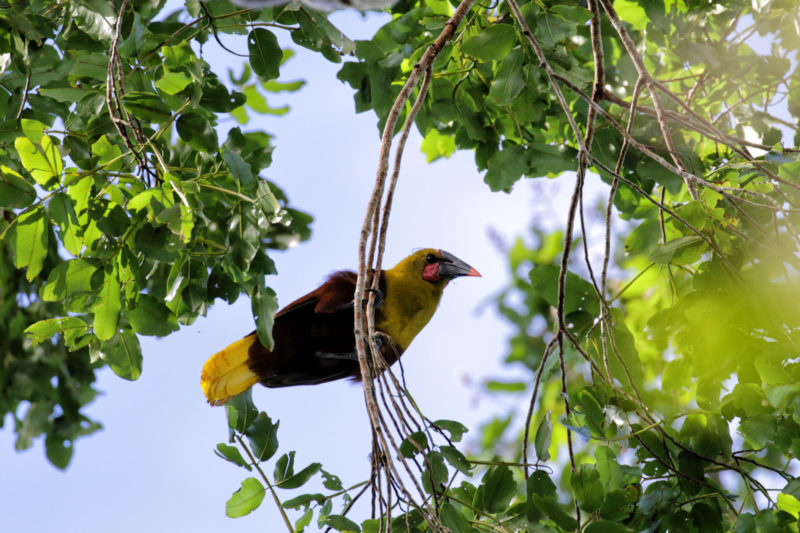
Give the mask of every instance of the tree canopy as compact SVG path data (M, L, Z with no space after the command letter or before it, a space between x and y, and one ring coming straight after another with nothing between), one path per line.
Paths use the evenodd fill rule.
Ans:
M0 12L0 171L0 412L13 416L19 450L43 435L49 461L66 469L76 440L100 427L82 411L95 398L94 373L105 364L125 380L141 374L140 336L164 336L192 322L216 301L250 296L260 338L268 345L277 301L264 276L275 272L269 253L308 238L311 216L294 206L277 186L258 175L272 162L270 135L246 128L249 112L284 112L267 106L264 93L297 90L303 84L280 82L280 66L292 53L278 45L277 32L341 65L338 78L353 88L356 112L374 112L383 135L381 162L414 125L423 136L422 148L430 161L469 149L491 192L510 192L521 178L575 179L564 230L551 233L536 226L507 250L512 283L497 299L498 308L516 329L506 360L519 378L487 381L487 394L513 395L519 408L473 429L451 420L430 420L392 373L376 378L375 453L364 483L349 488L319 463L295 468L293 451L278 454L277 424L245 394L228 404L229 441L218 445L218 455L251 472L226 505L229 516L242 516L256 509L270 490L290 531L312 524L344 531L408 531L795 531L800 510L796 457L800 451L799 314L800 239L796 228L800 194L800 14L791 0L697 4L676 0L505 1L493 4L403 0L391 7L392 18L369 40L351 42L318 11L299 3L246 11L224 0L190 3L168 15L160 2L19 2ZM224 34L246 34L249 56L241 75L225 81L203 58L201 45ZM584 204L584 186L589 179L605 182L608 194L600 207ZM278 497L277 489L298 489L319 474L327 492ZM366 490L372 491L373 514L356 517L350 504ZM242 124L222 136L219 121L229 115ZM375 214L383 193L388 167L379 169ZM479 447L468 451L460 443L470 428Z

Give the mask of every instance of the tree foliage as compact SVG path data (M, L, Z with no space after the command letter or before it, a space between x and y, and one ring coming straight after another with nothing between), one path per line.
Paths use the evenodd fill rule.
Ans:
M413 402L394 404L411 413L395 455L410 469L381 491L375 476L347 489L318 463L296 469L293 451L278 455L277 425L244 394L228 406L230 442L218 445L218 455L251 473L226 505L229 516L243 516L259 506L268 490L279 503L279 489L298 489L319 473L328 492L296 495L278 504L290 531L312 524L346 531L417 531L789 531L796 530L800 501L795 458L800 451L800 400L798 350L800 159L800 14L788 0L694 4L680 0L509 1L471 6L466 17L453 21L455 2L403 0L391 8L392 18L369 41L350 42L319 13L299 4L248 12L218 0L185 7L194 20L158 16L160 6L94 3L18 4L0 15L3 46L0 102L9 117L0 128L2 270L2 408L15 414L20 449L43 432L50 461L66 467L73 439L98 427L79 412L93 397L93 371L105 363L123 378L136 379L143 363L136 335L165 335L198 317L214 299L250 294L262 339L267 344L275 298L262 279L274 270L266 252L306 237L309 217L291 208L280 190L257 176L269 163L269 136L232 129L221 144L216 117L227 112L246 122L246 110L269 112L262 92L298 87L274 82L288 53L277 45L274 31L290 31L293 41L336 61L349 54L338 75L355 90L356 111L373 111L383 129L406 80L424 68L420 107L405 103L400 114L413 118L429 161L470 149L491 191L511 191L522 177L576 178L564 231L548 232L537 226L507 249L512 282L496 302L516 330L506 360L519 379L488 381L486 393L515 395L519 408L487 422L468 448L460 443L466 428L456 421L428 421ZM224 85L193 48L217 32L247 33L250 71ZM369 487L391 516L354 516L351 504ZM608 195L599 211L583 205L583 189L589 180L606 182ZM434 42L455 27L431 65L418 64ZM602 227L605 239L593 239L592 225Z

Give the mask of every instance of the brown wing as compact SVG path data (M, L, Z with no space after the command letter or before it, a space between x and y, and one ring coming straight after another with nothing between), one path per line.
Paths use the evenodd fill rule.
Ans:
M273 330L275 348L270 352L258 341L249 348L249 366L261 379L262 384L269 387L314 384L360 375L355 353L355 344L353 330L353 296L355 291L356 273L349 271L336 272L319 288L291 303L276 314Z

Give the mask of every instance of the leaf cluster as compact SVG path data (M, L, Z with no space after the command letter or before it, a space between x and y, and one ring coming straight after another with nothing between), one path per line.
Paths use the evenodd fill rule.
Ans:
M271 164L271 135L218 126L222 118L231 116L243 126L251 113L284 114L289 108L271 108L265 95L299 89L304 82L279 82L280 65L292 55L280 48L270 27L289 28L295 41L338 61L351 44L321 14L301 8L249 13L224 1L188 2L186 11L162 14L163 3L90 2L18 2L0 12L0 116L6 117L0 124L0 245L2 292L3 343L0 358L0 416L12 413L18 435L17 449L28 448L34 437L45 434L49 460L63 469L70 462L73 441L100 426L83 415L81 408L94 398L94 372L105 364L123 379L135 380L143 370L139 335L164 336L193 321L218 299L233 303L242 293L251 297L260 337L269 344L272 317L277 306L274 292L266 286L265 276L276 272L269 252L287 248L309 237L311 216L291 206L281 188L259 176ZM246 34L250 65L239 75L225 80L202 57L202 45L224 34Z

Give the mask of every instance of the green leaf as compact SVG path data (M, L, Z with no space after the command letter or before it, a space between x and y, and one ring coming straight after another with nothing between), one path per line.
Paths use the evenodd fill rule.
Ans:
M511 186L529 170L529 163L525 150L522 146L509 142L505 142L501 150L494 153L488 160L488 170L484 178L485 182L490 188L494 192L506 190L510 190Z
M578 501L580 507L591 513L597 511L602 504L605 496L603 488L597 468L593 465L587 464L580 464L576 471L572 473L570 480L570 484L573 494Z
M426 492L431 493L435 492L441 493L445 484L447 483L449 474L442 454L435 451L430 451L426 456L425 467L421 475L424 488Z
M578 311L583 311L595 317L599 314L600 307L596 292L591 284L571 272L567 272L565 284L564 305L564 311L565 315ZM553 307L558 306L558 282L560 267L553 265L541 265L535 267L530 273L530 278L535 290Z
M274 341L272 333L274 320L274 316L278 308L277 296L271 288L264 287L262 283L255 288L255 292L251 295L252 301L252 310L256 320L257 331L260 342L270 351L274 346Z
M252 468L248 462L244 459L237 447L223 443L218 443L215 450L216 455L232 463L245 468L248 470L252 470Z
M551 442L552 430L551 411L547 410L536 432L535 441L534 440L537 457L540 461L546 461L550 459L549 447Z
M180 115L176 123L176 129L181 139L185 142L192 148L200 152L216 152L219 148L219 143L215 129L207 117L199 113L193 112L187 112Z
M0 208L22 208L31 205L37 197L35 189L18 173L5 166L0 166Z
M131 92L126 94L121 98L126 111L135 117L147 123L163 123L170 119L171 113L169 106L156 94L145 92Z
M252 389L248 389L226 402L225 407L229 429L243 435L254 422L259 414L252 400Z
M68 347L74 346L77 340L88 332L88 326L84 321L77 317L62 317L43 320L31 324L25 331L28 335L31 342L35 345L50 339L58 333L63 334L65 342Z
M454 447L445 445L439 447L440 452L449 464L461 472L468 475L472 473L472 465L462 453Z
M468 428L459 422L450 420L440 419L433 422L433 427L440 428L450 433L450 440L453 442L460 442L464 433L468 432Z
M635 30L643 31L650 21L644 8L639 3L634 0L614 0L613 5L622 21L629 23Z
M160 90L169 95L176 95L185 89L193 80L183 72L171 72L167 71L155 82L155 86Z
M504 105L508 104L518 96L526 86L522 68L525 58L525 54L520 48L516 48L508 53L499 64L496 76L490 87L489 96L490 100L499 105Z
M227 146L222 149L222 155L223 159L227 165L231 175L245 187L250 187L255 182L252 171L249 165L244 161L240 155L232 151Z
M126 329L117 333L110 339L102 343L97 348L93 347L92 349L96 356L107 362L115 374L124 379L132 381L136 380L141 375L142 365L142 357L141 348L137 337L130 329Z
M160 301L147 294L140 294L135 303L135 307L128 307L126 314L131 325L136 332L140 334L147 335L164 336L179 329L175 315Z
M282 57L282 50L278 44L276 36L271 32L263 28L255 28L248 36L248 45L250 65L255 73L264 81L277 78L279 75L279 69Z
M426 162L430 163L442 157L447 158L454 153L456 146L454 137L442 134L436 129L431 129L426 134L421 144L421 150L426 156Z
M91 145L92 154L98 158L98 165L105 166L106 170L113 171L117 171L123 168L123 162L120 158L122 151L118 145L110 143L106 135L103 135Z
M326 517L324 524L340 532L351 532L358 533L362 530L356 523L343 515L331 514Z
M254 456L257 461L266 461L274 455L278 448L277 430L280 422L276 421L273 425L271 418L265 412L260 412L257 417L253 420L252 424L248 426L244 433L247 436Z
M284 489L295 489L300 487L306 483L313 475L320 471L321 467L321 463L313 463L296 473L293 470L295 452L291 451L288 455L284 454L276 463L274 474L275 485Z
M427 437L424 432L419 431L412 433L403 440L399 448L402 455L407 458L413 457L419 453L423 453L427 450L429 446Z
M486 382L487 390L495 392L506 392L510 393L523 392L527 387L527 383L520 381L506 381L490 380Z
M32 209L21 214L12 228L11 233L12 250L14 251L14 265L19 269L27 267L26 279L30 281L37 277L41 271L45 257L47 256L49 231L47 214L40 204Z
M320 493L314 493L310 494L304 494L290 499L283 502L283 508L296 509L303 507L308 507L310 503L315 502L320 504L327 500L326 496Z
M699 260L701 256L707 249L707 245L703 239L699 236L684 236L662 244L657 247L650 253L649 258L653 262L661 264L689 264Z
M62 470L66 469L73 455L74 448L71 440L66 440L52 433L46 436L45 441L46 455L51 464Z
M95 333L100 340L105 341L114 337L117 332L117 328L121 306L121 299L120 284L115 271L105 272L102 289L99 294L96 302L91 309L94 315L94 329Z
M265 494L265 489L261 483L254 477L250 477L243 481L240 488L232 494L231 498L226 503L226 514L228 517L235 518L244 516L255 510L261 503Z
M328 472L324 470L321 470L321 474L323 478L323 486L328 489L333 491L337 491L342 490L343 486L341 479L337 476Z
M56 145L49 136L43 135L39 143L35 144L27 137L18 137L14 143L15 148L23 165L37 183L43 187L48 188L60 179L63 167L61 156Z
M569 531L574 531L578 527L578 523L573 517L566 513L559 503L554 498L548 497L543 497L537 494L531 494L530 499L537 509L549 517L560 527Z
M440 516L442 523L454 533L473 533L477 530L469 525L468 521L460 511L452 504L448 502L449 503L443 503L440 507Z
M502 23L489 26L480 33L466 40L462 46L463 53L471 55L478 59L489 61L500 61L508 55L517 42L517 32L514 26L509 23Z
M498 513L508 508L511 499L516 495L517 489L517 485L509 468L504 465L500 465L489 469L482 479L482 483L479 488L482 492L482 496L481 507L491 513Z
M789 494L783 493L779 493L777 496L777 506L779 510L787 512L797 519L800 514L800 500Z

